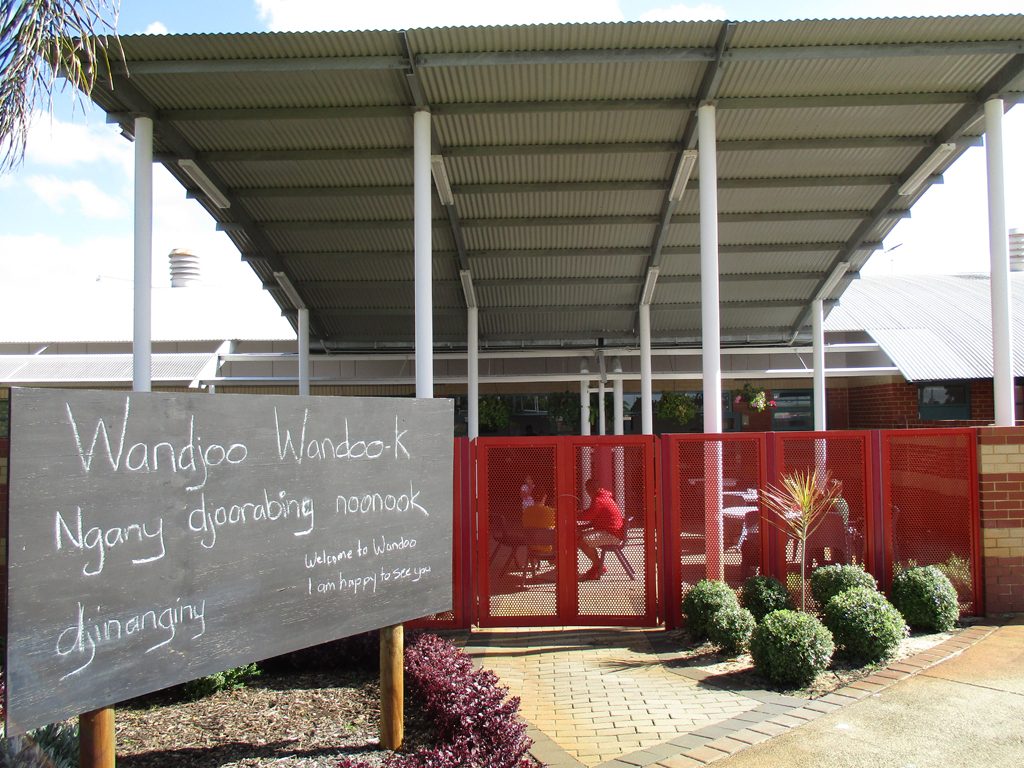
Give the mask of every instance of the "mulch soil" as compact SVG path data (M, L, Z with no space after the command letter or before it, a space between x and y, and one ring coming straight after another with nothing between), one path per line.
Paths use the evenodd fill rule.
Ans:
M378 740L379 692L376 672L333 670L328 672L267 674L237 690L223 691L197 701L183 701L175 690L132 701L115 709L118 768L211 768L215 766L299 768L336 766L342 755L380 765L391 752L380 749ZM415 706L406 706L405 749L415 750L430 743L429 725L418 718Z

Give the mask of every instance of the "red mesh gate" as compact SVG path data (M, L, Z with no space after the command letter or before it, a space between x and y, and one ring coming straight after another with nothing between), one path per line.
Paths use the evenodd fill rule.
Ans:
M652 625L657 621L654 536L655 462L653 437L484 438L477 441L477 553L479 596L478 614L480 626L536 626L581 624ZM585 579L580 574L592 565L577 546L577 520L579 511L593 502L585 484L588 478L596 480L595 497L603 493L626 518L625 540L608 541L594 550L605 570L598 578Z
M886 529L885 566L880 574L887 590L895 573L914 565L935 565L946 574L957 589L963 614L977 614L982 612L982 589L980 569L980 530L976 457L976 436L971 429L925 429L883 432L881 441L883 476L882 492Z
M860 563L877 576L879 564L868 545L874 533L870 432L845 432L775 433L770 471L775 484L781 475L797 471L806 472L816 470L841 483L842 488L840 500L817 527L806 545L806 574L808 578L813 568L823 564L842 563ZM774 572L797 598L800 593L801 549L794 540L787 541L784 533L774 533ZM806 593L808 605L812 604L808 583Z
M682 594L703 578L722 579L737 588L745 578L765 571L763 563L765 528L761 523L759 489L763 487L766 474L764 434L726 434L714 436L673 434L662 437L664 505L666 538L666 623L671 627L677 623Z

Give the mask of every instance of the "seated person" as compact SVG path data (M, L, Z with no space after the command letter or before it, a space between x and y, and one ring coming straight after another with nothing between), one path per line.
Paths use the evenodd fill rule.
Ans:
M590 506L579 514L578 521L590 524L578 530L577 539L578 547L593 565L581 578L588 580L600 579L605 570L600 562L599 547L622 545L626 534L623 514L608 490L600 486L594 477L587 479L585 485L586 491L592 500Z

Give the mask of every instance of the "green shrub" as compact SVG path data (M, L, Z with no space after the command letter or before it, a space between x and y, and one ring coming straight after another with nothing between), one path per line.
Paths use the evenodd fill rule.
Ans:
M957 593L949 580L940 570L933 566L910 568L897 575L893 583L893 603L910 626L916 629L939 631L949 631L954 627L959 615L959 607Z
M754 617L749 610L736 606L726 605L713 614L707 624L707 634L710 641L725 653L733 655L740 653L747 647L752 632L756 625Z
M824 606L823 621L832 634L836 644L848 658L859 663L875 663L885 661L894 656L901 640L907 636L907 627L901 615L882 594L868 587L855 587L832 597Z
M18 766L18 768L77 768L79 764L79 735L78 726L74 724L55 723L30 731L25 735L8 738L0 738L0 766Z
M754 630L750 640L750 651L757 671L775 684L801 686L809 683L828 666L834 651L834 643L831 633L819 620L810 614L787 610L781 610L769 613Z
M877 586L874 578L859 565L844 565L836 564L816 568L811 575L811 588L813 597L819 607L824 606L834 596L854 587L864 587L876 590Z
M748 609L757 621L761 621L767 614L777 610L791 609L794 607L789 592L781 582L773 577L758 575L749 578L742 584L740 601L743 606Z
M687 621L687 626L692 636L696 639L702 639L707 637L707 626L712 616L723 607L730 606L738 607L738 603L735 593L728 585L721 581L714 581L705 579L697 583L685 596L682 603L682 609Z
M224 690L235 690L244 688L250 680L262 674L258 666L253 663L247 665L236 667L187 682L184 686L185 696L190 700L198 700Z

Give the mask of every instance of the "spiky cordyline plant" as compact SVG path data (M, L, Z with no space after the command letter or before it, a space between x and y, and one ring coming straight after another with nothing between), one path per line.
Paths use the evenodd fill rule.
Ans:
M780 486L769 486L762 491L762 501L769 514L766 519L769 524L796 540L800 551L801 581L801 610L805 610L805 599L806 583L805 576L807 543L810 537L841 496L842 488L841 482L831 479L827 471L819 475L816 469L803 472L798 470L782 476Z
M114 49L120 52L116 29L119 0L0 0L0 66L3 72L0 93L0 171L6 171L18 165L23 159L34 107L43 102L49 110L59 77L64 77L80 97L89 95L99 76L109 75L108 34L113 36Z

